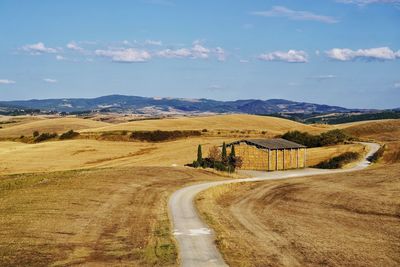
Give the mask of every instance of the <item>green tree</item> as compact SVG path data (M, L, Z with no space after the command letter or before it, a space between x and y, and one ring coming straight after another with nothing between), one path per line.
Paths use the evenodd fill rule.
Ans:
M197 157L197 161L200 165L201 164L203 160L202 153L202 149L201 145L198 145Z
M228 159L227 156L226 144L224 141L223 143L221 157L223 163L226 163Z
M235 152L235 148L233 144L231 147L230 158L232 158L236 157Z

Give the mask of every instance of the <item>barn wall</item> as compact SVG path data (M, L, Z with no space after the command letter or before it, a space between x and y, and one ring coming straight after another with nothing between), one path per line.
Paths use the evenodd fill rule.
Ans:
M254 146L248 145L245 143L241 143L234 146L236 155L241 157L243 162L241 169L246 170L261 170L266 171L283 170L299 168L304 168L304 148L300 149L270 150L269 157L268 156L268 149L261 149ZM278 160L276 160L276 156L278 155ZM228 153L231 152L229 148Z
M250 146L244 143L242 143L238 145L235 145L235 151L236 155L241 157L243 162L242 167L241 169L248 170L268 170L268 150L264 149L259 149L254 146Z

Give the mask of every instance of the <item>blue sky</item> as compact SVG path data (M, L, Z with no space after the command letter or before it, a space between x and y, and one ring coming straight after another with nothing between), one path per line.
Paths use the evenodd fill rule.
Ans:
M225 100L257 98L262 99L276 98L362 108L387 108L400 107L400 0L342 0L250 1L214 0L210 1L158 0L1 0L0 5L0 100L41 98L92 97L110 94L120 94L165 97L206 98Z

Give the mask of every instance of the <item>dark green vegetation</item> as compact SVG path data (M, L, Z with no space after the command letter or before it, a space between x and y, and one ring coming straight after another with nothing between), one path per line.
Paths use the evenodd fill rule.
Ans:
M154 131L136 131L131 133L130 138L142 141L157 142L168 141L183 138L195 136L201 136L201 132L199 131L191 130L193 131L186 130L188 131L165 131L158 130Z
M290 131L281 136L282 138L287 140L301 144L311 148L314 147L318 147L332 145L340 144L349 141L353 140L354 138L350 136L341 130L336 129L317 135L313 135L306 132L294 131Z
M372 156L368 157L368 161L375 163L382 157L385 151L385 145L384 145L380 147L378 151L375 152Z
M34 142L37 143L52 139L57 137L58 136L57 133L41 133L41 134L37 136L34 138Z
M353 152L346 152L338 156L322 162L312 167L315 167L313 168L330 169L336 169L341 168L345 165L354 161L358 160L361 156L359 153Z
M362 121L372 120L391 119L400 119L400 110L388 110L386 111L380 111L364 113L357 113L357 114L345 112L343 113L331 113L333 114L325 113L319 113L315 112L311 113L277 113L267 115L276 117L289 119L295 121L308 124L317 124L315 123L324 124L337 124L353 122ZM265 115L264 113L259 115Z
M235 155L235 149L233 145L230 152L228 156L225 141L222 146L222 152L220 152L218 147L215 146L210 148L208 157L203 158L201 145L198 146L197 160L190 164L185 165L196 168L202 167L203 168L212 168L221 171L230 172L234 172L236 168L240 168L242 166L242 162L241 158Z
M61 140L72 139L80 135L78 134L80 133L73 131L72 129L60 135L59 139Z

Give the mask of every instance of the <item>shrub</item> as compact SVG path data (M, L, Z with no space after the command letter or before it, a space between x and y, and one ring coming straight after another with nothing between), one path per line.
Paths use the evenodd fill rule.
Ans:
M360 154L355 152L345 152L345 153L322 162L312 167L324 169L337 169L342 167L347 164L356 160L360 158Z
M212 146L209 150L208 158L215 162L217 161L221 161L221 153L218 147L216 146Z
M157 130L155 131L138 131L132 132L130 137L141 141L158 142L166 141L171 140L193 136L200 136L202 132L198 131L165 131Z
M34 131L33 134L34 139L35 138L39 136L39 131Z
M70 130L60 135L59 139L62 140L71 139L77 136L79 136L79 133L72 130Z
M306 132L294 131L290 131L281 136L283 137L281 138L291 141L304 145L308 147L318 147L322 146L333 145L346 142L345 141L354 139L341 130L336 129L317 135L313 135Z
M223 162L217 161L214 163L214 169L218 170L219 171L227 171L227 167Z
M54 138L58 136L57 133L43 133L41 134L34 139L34 142L37 143L41 142Z
M208 132L208 130L207 129L203 129L202 132Z
M383 156L385 149L385 145L384 145L380 147L374 154L367 158L368 161L375 163Z

